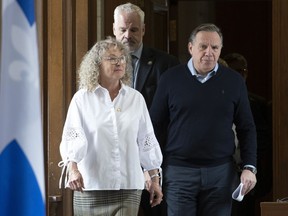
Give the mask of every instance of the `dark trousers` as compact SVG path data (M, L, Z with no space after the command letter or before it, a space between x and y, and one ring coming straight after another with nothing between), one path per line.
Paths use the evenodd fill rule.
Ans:
M252 191L248 193L241 202L235 201L233 201L232 206L232 216L254 216L255 214L255 206L256 200L254 194L253 196L253 191Z
M164 171L164 189L168 210L168 216L206 216L210 215L217 216L231 216L232 194L233 190L236 188L235 179L237 176L235 166L233 162L229 162L218 166L212 167L198 168L174 166L168 165Z
M164 200L160 203L162 204L156 206L152 208L150 204L150 194L147 190L143 190L141 198L140 207L140 213L137 215L142 216L166 216L166 204Z

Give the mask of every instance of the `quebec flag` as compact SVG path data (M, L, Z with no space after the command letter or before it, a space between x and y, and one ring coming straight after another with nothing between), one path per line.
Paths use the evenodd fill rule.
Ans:
M41 216L45 215L45 188L42 127L41 118L40 86L36 27L34 5L34 0L2 0L2 20L0 88L0 216Z

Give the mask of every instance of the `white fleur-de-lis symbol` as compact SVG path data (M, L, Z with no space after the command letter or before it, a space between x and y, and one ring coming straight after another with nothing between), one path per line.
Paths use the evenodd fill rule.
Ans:
M30 29L30 31L23 30L23 29L16 25L11 27L11 40L12 46L14 53L20 57L10 63L8 70L8 73L12 80L17 81L22 81L24 80L30 82L38 87L38 79L37 79L39 71L37 49L34 43L37 41L35 37L32 36L35 34L28 34L33 32L33 28ZM19 40L20 37L24 40ZM35 28L35 24L33 27Z

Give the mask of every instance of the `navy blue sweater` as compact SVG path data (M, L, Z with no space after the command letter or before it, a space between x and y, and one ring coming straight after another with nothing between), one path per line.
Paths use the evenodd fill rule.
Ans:
M234 71L220 65L217 72L214 76L204 83L199 82L196 77L192 75L186 63L167 70L161 77L150 111L151 117L157 138L163 133L163 127L168 129L167 142L162 148L164 155L166 164L175 165L196 167L207 166L215 166L232 160L232 156L235 150L234 135L232 128L234 122L236 126L237 136L239 140L243 165L248 164L256 166L256 132L247 94L246 85L241 75Z

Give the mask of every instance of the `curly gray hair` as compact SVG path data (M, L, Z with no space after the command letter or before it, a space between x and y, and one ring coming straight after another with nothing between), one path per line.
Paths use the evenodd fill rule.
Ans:
M100 65L101 65L103 55L107 52L110 48L117 49L121 52L124 57L125 55L126 63L125 74L120 80L125 84L131 86L132 66L131 61L131 57L127 48L127 46L118 41L114 38L109 36L107 39L99 41L87 52L83 58L78 71L79 75L79 89L86 89L89 91L93 91L99 84Z

